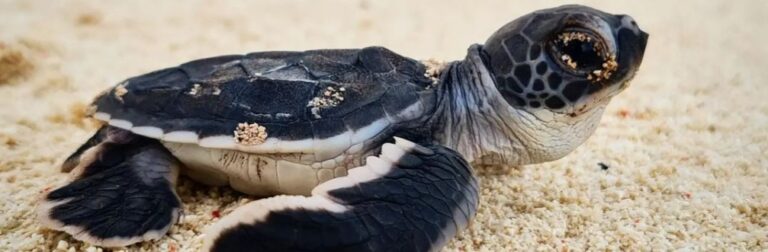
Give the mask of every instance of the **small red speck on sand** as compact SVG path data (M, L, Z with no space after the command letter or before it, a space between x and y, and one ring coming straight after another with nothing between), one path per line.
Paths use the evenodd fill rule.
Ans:
M169 252L176 252L177 250L177 245L174 243L170 243L169 246Z
M51 186L47 186L49 187L45 187L44 190L43 188L41 192L44 193L45 193L49 192L52 188Z
M685 192L681 194L683 195L682 196L687 199L690 199L692 195L690 192Z
M629 111L625 109L620 109L622 110L619 110L617 114L621 117L623 118L627 118L630 114L630 112Z
M211 215L215 218L220 218L221 214L220 216L220 212L219 210L215 210L211 212Z

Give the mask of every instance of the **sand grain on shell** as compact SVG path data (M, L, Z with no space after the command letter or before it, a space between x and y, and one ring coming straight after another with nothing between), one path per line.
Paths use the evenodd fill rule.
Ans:
M448 62L442 61L435 59L431 58L420 62L426 66L424 77L431 79L432 83L429 88L435 87L439 82L439 76L441 72L445 70L445 68L449 65Z
M768 251L768 125L768 71L768 48L759 43L768 39L760 26L766 11L763 1L744 1L737 5L727 1L650 1L636 2L592 1L588 4L611 12L631 14L651 36L644 64L631 86L612 101L595 135L568 157L551 163L521 167L479 169L482 188L482 202L472 227L448 244L447 251L504 251L665 250ZM315 1L298 3L274 0L234 3L139 1L105 3L85 1L36 2L0 1L0 40L34 63L34 69L0 89L0 158L0 202L0 251L99 251L103 250L71 239L68 235L40 228L34 217L35 199L40 192L65 181L67 175L58 173L60 162L91 135L98 126L80 118L94 96L131 76L178 64L191 59L266 50L300 50L324 48L357 48L377 44L416 59L436 58L444 62L463 58L470 43L481 43L503 23L530 11L562 4L556 1L483 1L470 4L451 1ZM204 228L252 199L227 188L210 188L182 178L177 188L184 205L184 217L162 240L134 245L117 251L197 251L200 247Z
M268 135L266 127L260 125L256 123L239 123L237 127L234 132L234 136L235 140L238 144L249 145L255 145L263 143L266 139Z

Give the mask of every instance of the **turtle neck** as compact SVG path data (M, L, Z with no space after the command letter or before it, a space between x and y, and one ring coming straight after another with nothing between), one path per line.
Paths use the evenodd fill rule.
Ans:
M470 47L465 60L450 63L440 76L440 83L437 87L437 104L434 115L430 121L435 141L459 152L471 163L495 165L521 165L555 160L569 153L586 139L595 129L603 111L604 105L599 105L577 118L572 118L543 109L531 109L510 106L496 88L492 75L488 70L483 55L483 46L475 44Z

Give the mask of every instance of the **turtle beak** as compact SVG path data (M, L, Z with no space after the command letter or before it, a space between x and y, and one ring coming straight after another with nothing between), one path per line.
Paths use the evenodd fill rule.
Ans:
M635 67L641 64L647 43L649 36L649 34L641 30L635 20L631 16L625 15L616 15L622 24L620 30L618 39L621 46L631 55L635 58L634 63Z
M641 64L644 54L647 43L649 36L649 34L641 30L640 31L640 35L637 43L638 43L635 54L638 58L637 63L638 65Z

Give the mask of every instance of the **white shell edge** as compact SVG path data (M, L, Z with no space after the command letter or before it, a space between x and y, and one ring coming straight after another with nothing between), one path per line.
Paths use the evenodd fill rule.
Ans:
M136 134L169 142L190 143L198 144L199 146L208 148L229 149L252 153L294 153L298 152L311 153L321 153L321 157L331 158L345 151L355 144L359 144L375 136L385 130L391 124L385 119L379 119L366 126L354 131L346 131L334 136L323 139L307 139L292 141L284 141L274 138L267 138L264 143L256 145L241 145L236 143L233 136L227 135L223 135L200 138L198 134L192 131L179 131L163 132L162 128L151 126L134 126L132 122L123 119L113 118L110 114L103 112L97 112L92 116L96 119L107 122L109 125L131 131ZM320 158L322 161L326 158Z

